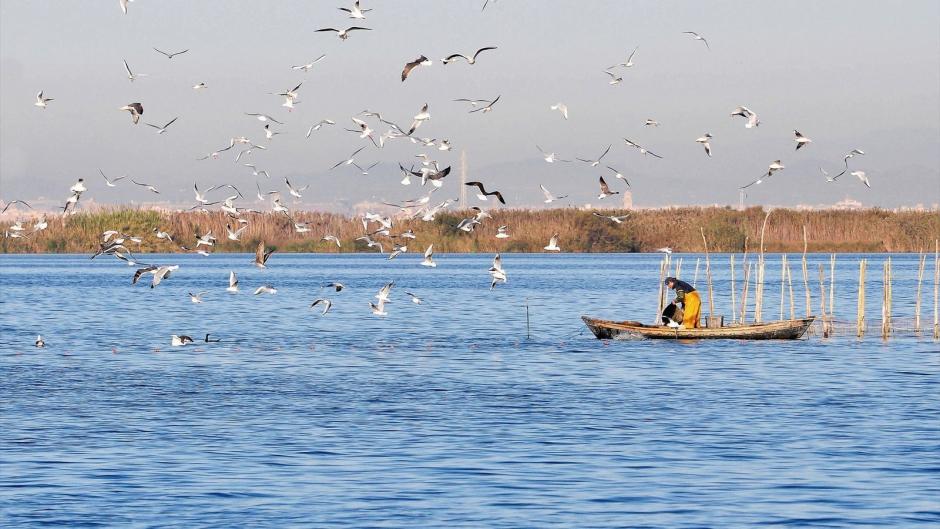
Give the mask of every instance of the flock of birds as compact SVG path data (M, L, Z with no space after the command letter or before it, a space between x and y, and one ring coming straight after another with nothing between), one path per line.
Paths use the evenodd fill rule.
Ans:
M390 141L408 141L424 151L416 155L416 164L398 163L402 185L409 186L415 178L426 191L417 197L387 206L397 208L402 218L430 221L458 201L450 198L432 204L432 195L441 188L452 169L427 152L445 153L453 149L449 139L421 137L415 133L432 118L428 103L423 105L405 127L370 109L350 117L351 127L346 129L361 143L345 158L336 162L329 171L353 167L365 175L378 164L365 161L370 149L381 149ZM260 183L272 177L251 158L255 151L267 151L286 123L265 112L245 112L244 116L259 121L265 141L257 143L246 136L231 137L227 144L196 159L217 160L227 151L235 150L233 160L264 180L255 180L259 202L270 202L270 211L287 219L296 233L310 233L314 227L296 218L278 190L263 190ZM208 211L212 205L227 216L226 240L238 241L257 211L237 203L246 197L236 186L228 183L202 189L194 182L194 210ZM104 232L96 255L109 255L137 267L131 283L136 285L143 276L150 276L150 288L154 288L178 270L180 266L141 263L128 248L127 242L141 243L143 237L110 230ZM384 254L387 247L389 261L408 251L409 241L417 238L410 230L396 233L393 217L367 212L361 218L364 233L354 241ZM342 42L373 29L365 26L374 9L364 8L358 0L349 7L338 8L358 25L319 28L315 32L334 33ZM546 163L578 163L607 172L606 176L631 185L622 172L603 161L613 146L609 145L595 158L566 158L535 145ZM185 251L207 255L218 239L212 232L197 234L192 244L156 227L152 235ZM151 123L142 120L146 110L142 102L131 102L117 108L129 113L133 126L142 123L160 135L170 133L179 117ZM467 53L452 53L440 59L442 65L462 63L469 67L485 62L489 55L499 53L499 46L487 45ZM453 99L468 106L468 113L482 115L498 111L501 95L491 97ZM820 168L827 181L834 182L847 172L871 188L870 181L863 170L850 170L850 159L866 153L856 148L843 157L843 170L834 176ZM502 193L487 182L465 182L482 202L508 203ZM625 60L603 69L611 85L621 84L624 73L635 67L636 47ZM74 213L87 189L85 180L79 177L61 208L64 216ZM479 207L472 207L473 214L459 222L454 229L468 233L480 228L491 214ZM5 231L8 238L25 238L49 226L43 216L29 230L19 219ZM404 64L400 76L402 84L435 62L422 54ZM110 177L99 171L106 187L115 187L125 180L151 194L161 194L156 185L124 176ZM270 93L284 99L281 106L289 112L299 103L304 82L298 82L294 87ZM491 290L508 279L500 254L496 254L488 271ZM385 316L393 283L386 284L375 297L377 301L368 303L373 315ZM746 106L736 107L729 116L742 118L747 129L760 126L758 114ZM761 184L786 167L779 158L768 165L767 172L739 189ZM263 241L258 245L254 265L265 269L272 253ZM625 137L623 144L644 156L661 159L662 155ZM597 199L603 200L621 193L599 176ZM706 157L712 157L715 137L708 131L693 141L702 145ZM284 177L287 195L301 200L308 185L297 186ZM290 66L290 70L307 73L326 57L322 55L307 62ZM324 127L337 126L336 120L325 118L307 128L306 139ZM795 151L808 147L814 141L794 129ZM34 105L46 111L55 100L39 90ZM332 308L332 300L320 297L311 303L325 316ZM128 81L132 83L147 77L122 61ZM560 101L548 108L567 121L570 107ZM569 195L555 195L543 184L538 185L548 205ZM560 234L554 233L543 250L560 253ZM191 50L166 51L153 47L154 51L169 60L185 55ZM424 267L436 267L430 242L420 263ZM254 290L254 295L277 294L276 287L265 283ZM703 44L705 53L711 50L704 36L688 30L686 36ZM228 293L240 291L236 271L230 272ZM599 218L620 225L628 216L595 214ZM341 247L342 241L333 234L323 234L321 241ZM494 237L504 239L511 237L509 226L498 226ZM3 212L17 204L32 208L25 200L11 200L4 205ZM175 336L174 346L193 342L188 336ZM201 303L205 292L189 293L192 303ZM210 89L204 81L191 86L195 92ZM128 14L128 0L118 0L122 13ZM660 122L649 117L643 126L660 127ZM210 198L210 192L228 191L227 195ZM414 303L421 303L421 299L409 293ZM336 282L336 293L344 288ZM45 342L39 337L37 347Z

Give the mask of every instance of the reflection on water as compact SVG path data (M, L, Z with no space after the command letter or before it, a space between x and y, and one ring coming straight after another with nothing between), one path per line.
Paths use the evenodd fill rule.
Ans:
M935 341L906 336L890 340L816 337L794 342L705 342L597 341L581 326L580 314L653 321L660 256L626 255L503 255L509 282L489 291L490 255L437 256L438 269L423 269L416 254L387 262L379 255L337 256L274 255L267 270L254 270L247 255L148 257L147 261L182 265L179 271L155 289L129 286L133 270L115 261L75 256L0 256L0 398L0 526L216 527L255 526L519 527L523 526L644 527L782 525L840 527L879 525L926 527L940 524L938 459L940 358ZM895 313L912 318L917 258L895 255ZM854 319L857 259L840 255L836 294L837 317ZM718 313L730 314L726 256L713 258ZM367 305L384 283L395 280L386 318L372 316ZM869 320L880 319L880 284L869 284ZM319 296L333 299L333 310L325 317L308 305ZM169 347L170 334L191 334L198 342L184 348ZM239 272L242 292L226 294L228 270ZM768 287L765 319L775 319L779 305ZM277 295L252 296L255 286L275 285ZM339 280L348 288L338 293L317 286ZM192 304L186 292L208 291L202 304ZM31 346L39 332L48 341L45 350ZM213 344L197 343L209 332L224 341ZM424 298L422 306L411 303L404 290ZM684 271L694 271L694 258L685 257ZM527 340L526 303L532 326ZM767 278L778 277L771 260Z

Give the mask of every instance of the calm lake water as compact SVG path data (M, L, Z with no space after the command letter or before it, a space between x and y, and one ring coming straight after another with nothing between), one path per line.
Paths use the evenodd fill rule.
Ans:
M436 270L419 267L420 255L408 254L390 262L377 255L273 255L266 270L255 270L248 255L146 256L144 261L180 265L179 271L155 289L129 285L134 269L108 257L0 255L0 527L757 527L938 527L940 521L940 359L936 341L907 335L892 338L841 336L788 342L597 341L582 326L579 315L650 321L654 318L660 255L503 255L509 282L489 291L490 255L439 255ZM916 256L894 256L895 316L900 323L913 319ZM836 316L854 321L858 256L838 257ZM869 256L869 319L874 328L880 319L882 256ZM717 313L730 314L727 256L714 256ZM769 257L765 320L779 316L779 256ZM372 316L367 305L384 282L396 281L385 318ZM170 348L170 334L188 334L200 340L208 332L223 342ZM797 314L805 312L798 256L793 256ZM812 256L813 309L819 311L817 263L828 263L828 256ZM308 305L319 296L333 299L333 311L324 318ZM225 293L229 269L239 273L242 292ZM928 272L925 314L932 324L933 285ZM338 293L317 288L327 281L342 281L348 288ZM695 256L684 256L683 277L693 279ZM275 285L278 294L252 296L255 286ZM208 291L202 304L191 303L186 292ZM48 341L45 350L32 347L38 333ZM425 299L422 305L411 304L405 290Z

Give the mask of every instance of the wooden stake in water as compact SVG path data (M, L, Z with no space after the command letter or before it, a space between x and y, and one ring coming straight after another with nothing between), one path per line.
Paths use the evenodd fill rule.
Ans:
M730 258L731 284L731 323L734 323L737 314L736 307L736 298L735 275L735 258L734 253L731 253Z
M935 256L934 279L934 331L933 335L935 340L940 339L940 309L940 283L940 241L935 241Z
M527 336L527 340L531 339L530 328L530 322L529 307L528 300L526 297L525 302L526 316Z
M867 259L861 259L859 263L859 282L858 291L857 314L857 337L862 337L865 332L865 278L867 266Z
M664 308L664 282L667 270L668 270L668 256L662 259L660 264L659 285L657 299L657 313L654 322L656 325L661 324L661 319Z
M748 294L749 282L751 269L751 265L749 262L745 268L744 277L744 282L742 290L740 321L742 324L746 323L747 302Z
M764 241L766 226L771 210L768 210L762 224L760 239L760 254L758 259L757 282L755 290L755 309L754 320L757 324L762 322L763 298L765 271L765 252Z
M709 309L709 321L714 321L714 315L713 311L714 307L714 299L712 285L712 280L710 270L710 259L707 241L705 237L703 228L700 228L703 240L706 262L706 282L708 291Z
M812 315L811 300L807 256L808 242L805 224L802 228L803 234L803 238L804 244L802 258L802 272L805 291L806 315L808 317Z
M918 275L915 306L915 333L919 334L921 331L921 294L926 262L926 254L921 253L919 260Z
M890 305L891 274L890 267L890 256L887 261L883 264L883 292L882 315L882 338L887 339L890 333L890 314L891 310Z
M827 320L826 314L825 277L824 268L822 264L818 264L820 294L820 305L822 322L823 334L824 337L829 337L829 326Z
M692 286L697 288L697 279L699 274L700 258L696 258L696 263L693 280Z
M786 271L787 263L787 258L786 254L782 254L781 261L780 293L780 297L779 320L784 320L785 292Z
M786 270L787 276L787 281L789 290L790 310L790 318L791 320L795 319L795 304L793 294L792 275L789 263L787 260Z
M828 312L831 324L834 317L834 295L835 273L836 254L832 253L830 258L829 297L829 301Z

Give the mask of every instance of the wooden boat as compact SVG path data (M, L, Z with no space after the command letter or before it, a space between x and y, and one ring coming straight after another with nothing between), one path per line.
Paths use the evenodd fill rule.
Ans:
M682 329L659 325L648 325L633 321L611 321L582 316L582 320L598 339L613 339L619 336L637 338L662 339L728 339L749 340L794 339L801 338L816 317L759 323L706 328Z

